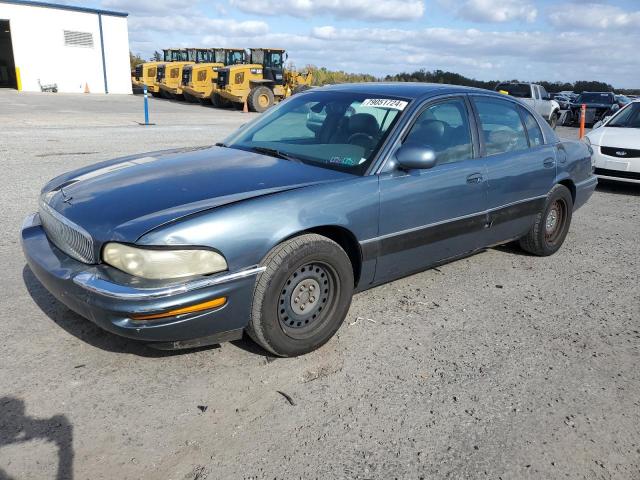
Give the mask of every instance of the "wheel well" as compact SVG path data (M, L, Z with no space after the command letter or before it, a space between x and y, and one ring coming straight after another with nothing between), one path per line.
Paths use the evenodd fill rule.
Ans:
M561 181L558 183L568 188L570 192L572 197L572 200L575 204L576 194L576 189L575 185L572 180L568 179L566 179Z
M353 270L355 287L359 283L362 265L362 256L360 246L355 236L348 229L338 226L331 225L316 227L296 233L294 236L310 233L314 233L328 238L339 244L347 254L350 260Z

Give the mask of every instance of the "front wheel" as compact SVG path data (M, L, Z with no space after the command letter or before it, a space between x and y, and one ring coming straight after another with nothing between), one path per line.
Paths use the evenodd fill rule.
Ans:
M572 217L573 207L573 200L570 191L563 185L555 185L547 197L543 210L537 214L534 224L531 229L519 242L522 249L530 253L540 256L548 256L554 254L562 245L565 239L569 229Z
M219 108L227 108L230 106L231 102L226 98L217 93L213 93L210 98L212 103L214 107Z
M549 123L552 129L555 130L557 126L559 117L559 113L557 112L551 116L550 121Z
M286 241L274 248L261 263L267 268L259 277L255 287L251 317L247 331L254 341L270 352L278 356L289 357L305 354L319 348L331 338L341 325L348 312L353 294L354 280L352 265L346 253L338 244L327 238L316 234L306 234Z
M258 86L253 88L250 92L247 100L248 106L251 111L261 113L265 111L274 104L274 96L273 91L269 88L265 86Z

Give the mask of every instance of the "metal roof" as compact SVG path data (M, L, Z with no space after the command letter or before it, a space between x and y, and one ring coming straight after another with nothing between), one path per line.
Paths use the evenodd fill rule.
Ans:
M14 4L24 6L48 8L66 10L87 13L123 17L128 17L128 13L122 12L91 8L69 5L27 0L0 0L0 3Z
M438 94L473 93L478 93L494 95L502 98L503 95L493 91L471 87L445 84L440 84L416 82L366 82L362 83L348 83L329 85L320 88L330 90L345 91L368 94L383 94L414 99Z

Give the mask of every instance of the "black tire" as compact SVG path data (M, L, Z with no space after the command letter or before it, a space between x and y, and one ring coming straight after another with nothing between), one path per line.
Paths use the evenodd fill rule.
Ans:
M558 124L559 115L561 115L557 112L552 115L549 123L552 129L555 130Z
M255 112L261 113L265 111L274 104L274 95L271 89L265 86L258 86L251 89L248 96L247 102L249 110Z
M189 103L199 103L199 99L191 94L186 92L183 92L184 100L188 102Z
M307 85L299 85L292 89L292 95L294 95L305 91L310 89L311 88Z
M231 102L217 93L213 93L211 96L211 102L215 108L227 108L230 106Z
M534 224L529 232L518 241L523 250L538 256L548 256L554 254L563 244L571 224L573 208L573 200L570 191L563 185L555 185L547 197L544 207L537 215Z
M267 268L257 279L254 295L251 316L247 331L253 340L266 350L278 356L287 357L302 355L317 349L329 340L340 327L349 310L353 293L354 283L353 269L348 256L338 244L327 238L316 234L305 234L286 241L275 247L260 264Z
M151 95L155 98L161 98L162 96L160 92L151 92Z

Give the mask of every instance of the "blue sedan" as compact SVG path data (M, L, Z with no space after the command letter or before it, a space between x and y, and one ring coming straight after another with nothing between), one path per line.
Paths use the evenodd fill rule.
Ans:
M525 251L542 256L554 254L565 240L574 211L587 201L596 187L589 146L581 142L560 140L541 117L521 102L490 91L445 85L368 83L325 87L297 94L212 147L147 153L102 163L59 176L42 188L38 212L25 219L21 241L28 265L45 287L65 305L109 331L165 349L187 348L237 339L246 333L266 350L280 356L298 356L320 347L334 335L346 316L354 293L502 243L517 241Z

